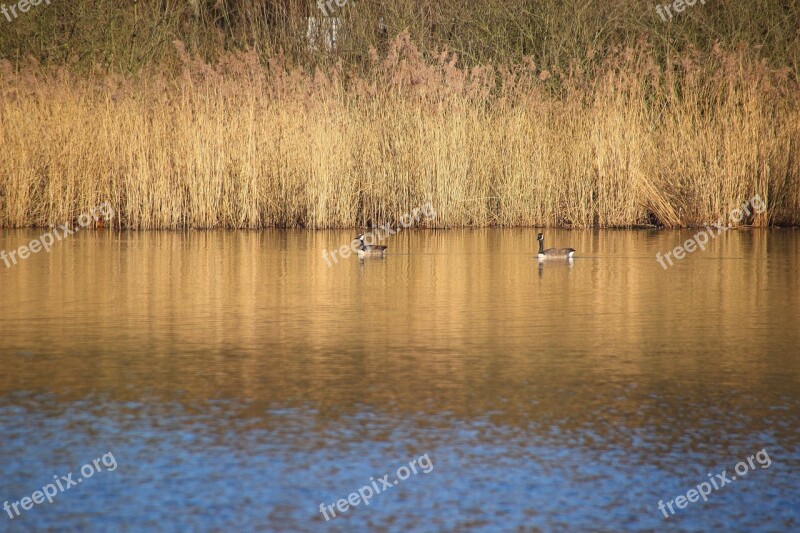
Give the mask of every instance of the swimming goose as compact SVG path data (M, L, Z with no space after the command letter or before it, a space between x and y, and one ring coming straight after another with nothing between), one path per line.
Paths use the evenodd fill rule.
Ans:
M544 240L543 233L538 233L539 249L538 254L538 258L542 259L546 259L550 258L555 259L565 259L572 258L575 251L573 248L552 248L545 250L544 247Z
M366 245L365 242L364 234L359 234L356 238L360 241L361 245L356 251L359 258L368 257L366 256L374 257L383 256L385 251L387 248L386 246L374 245Z

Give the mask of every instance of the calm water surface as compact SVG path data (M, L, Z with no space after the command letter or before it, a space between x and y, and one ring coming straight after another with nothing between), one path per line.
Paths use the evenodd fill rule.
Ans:
M0 530L135 531L402 531L525 530L564 531L675 530L791 531L800 529L800 347L800 231L730 231L666 271L654 259L689 238L690 231L547 231L547 245L575 247L579 256L571 263L537 264L535 230L406 232L389 238L386 259L361 263L352 257L328 268L321 252L349 242L352 232L275 231L257 232L120 233L105 231L81 233L0 273L0 502L15 502L98 457L111 451L119 467L101 472L12 520L0 513ZM434 465L327 522L318 509L350 494L426 453ZM730 479L735 465L764 449L771 460L667 519L657 507L725 470ZM15 249L41 232L0 231L0 249Z

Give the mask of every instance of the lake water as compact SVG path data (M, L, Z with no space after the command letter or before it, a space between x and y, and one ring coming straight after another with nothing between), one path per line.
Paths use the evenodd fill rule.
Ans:
M665 271L655 259L696 233L691 231L546 231L547 245L577 248L574 262L536 262L536 231L491 229L405 232L388 238L389 254L382 260L347 259L328 267L321 253L350 242L350 231L176 232L83 232L8 268L0 264L0 503L20 501L60 476L80 477L82 466L111 452L115 466L100 462L91 476L13 518L0 510L0 530L133 531L394 531L533 530L556 531L682 530L785 531L800 529L800 231L731 230ZM658 507L722 473L730 480L739 462L749 471L665 518ZM388 474L391 485L342 513L335 503ZM0 249L13 250L41 233L30 230L2 230ZM414 460L429 466L399 482L396 470ZM319 504L332 505L337 516L326 521Z

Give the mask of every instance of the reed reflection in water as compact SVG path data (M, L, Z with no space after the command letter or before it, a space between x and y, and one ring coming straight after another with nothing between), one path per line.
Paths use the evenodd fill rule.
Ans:
M16 531L51 528L101 530L121 523L132 530L213 530L237 527L249 530L384 529L542 529L546 530L689 529L779 530L797 528L799 379L800 239L796 230L732 231L665 271L654 258L689 239L692 231L546 231L547 245L578 249L574 262L536 262L536 230L409 231L389 238L386 259L361 262L354 257L328 268L320 252L351 242L353 232L86 232L0 272L2 347L0 351L0 500L17 500L111 449L120 468L2 524ZM436 468L327 523L318 509L427 452ZM665 520L656 506L765 448L773 463ZM0 249L13 249L38 235L30 230L0 232Z

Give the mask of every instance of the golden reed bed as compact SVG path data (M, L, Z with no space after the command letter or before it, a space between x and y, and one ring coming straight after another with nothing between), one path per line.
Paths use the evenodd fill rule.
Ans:
M411 208L430 200L438 216L424 223L439 226L523 226L618 227L652 223L674 226L710 223L758 193L768 204L767 212L744 221L755 226L800 224L800 88L787 74L750 60L747 53L720 50L681 58L681 62L662 68L652 61L647 42L609 55L594 72L548 72L531 63L461 69L452 54L425 59L405 33L393 42L384 58L374 54L368 71L350 72L340 66L309 73L274 56L265 67L254 54L231 54L212 66L183 54L183 71L175 76L143 73L136 77L105 73L77 74L67 67L47 69L33 64L16 70L7 62L0 64L0 226L43 226L62 223L103 202L109 201L117 215L115 223L126 228L256 228L270 226L321 228L362 226L396 220Z

